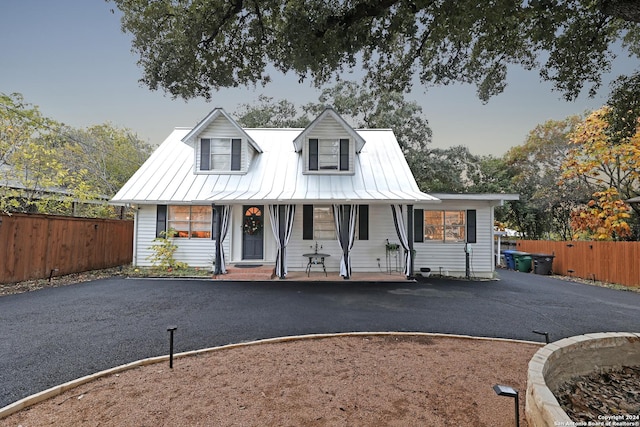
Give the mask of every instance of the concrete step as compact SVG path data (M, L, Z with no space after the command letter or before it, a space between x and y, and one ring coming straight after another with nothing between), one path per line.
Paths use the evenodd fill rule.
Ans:
M214 280L228 280L251 281L271 280L274 276L274 265L264 265L253 267L238 267L231 265L227 267L227 274L216 276L214 276Z

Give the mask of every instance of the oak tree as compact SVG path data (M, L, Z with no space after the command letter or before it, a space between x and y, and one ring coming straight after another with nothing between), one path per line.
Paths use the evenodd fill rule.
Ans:
M477 0L433 0L419 1L397 0L154 0L111 0L122 12L122 30L133 35L132 50L138 54L143 73L141 81L151 89L163 89L176 98L210 97L212 91L221 88L268 83L272 72L293 73L301 80L310 79L318 86L339 78L345 70L363 69L365 83L392 92L407 92L418 80L423 87L461 82L476 85L479 98L485 101L505 88L508 67L513 64L529 70L535 69L568 99L575 99L585 88L594 95L615 57L614 49L621 45L634 55L638 55L640 8L636 0L500 0L489 2Z

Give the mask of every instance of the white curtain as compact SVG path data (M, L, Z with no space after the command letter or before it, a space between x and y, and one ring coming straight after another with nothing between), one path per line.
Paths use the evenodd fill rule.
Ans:
M282 224L280 205L269 205L269 211L272 229L273 234L277 245L276 262L275 270L277 275L282 279L284 279L287 273L286 249L292 233L295 211L295 205L286 205L282 206L284 211L284 220Z
M403 214L401 205L391 205L395 228L399 239L402 246L405 252L405 268L404 273L407 277L410 276L412 259L410 250L409 246L409 242L407 237Z
M220 264L215 266L215 274L227 274L223 244L223 243L228 231L229 222L231 214L231 206L227 205L220 205L214 207L218 216L217 220L220 232L220 238L216 240L216 252L219 256ZM216 255L216 259L218 259L218 255Z
M356 222L357 212L357 205L337 205L333 205L334 218L338 243L343 253L340 264L340 275L346 279L350 278L351 272L351 259L350 255L355 239Z

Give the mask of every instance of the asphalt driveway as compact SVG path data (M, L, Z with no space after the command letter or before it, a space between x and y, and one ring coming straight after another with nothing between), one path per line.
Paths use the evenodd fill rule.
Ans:
M532 274L501 271L499 281L467 281L430 279L424 283L294 282L217 282L201 280L107 279L16 295L0 297L0 407L47 388L92 373L136 360L168 353L168 325L176 325L175 351L179 352L244 341L280 336L316 333L357 331L419 331L542 341L532 330L549 331L552 340L592 332L621 331L640 332L640 293L611 290Z

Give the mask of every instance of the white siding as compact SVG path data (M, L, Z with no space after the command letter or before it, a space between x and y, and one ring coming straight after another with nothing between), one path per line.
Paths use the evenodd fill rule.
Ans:
M145 267L151 267L152 263L148 259L153 253L151 249L156 231L156 205L141 205L138 210L136 219L137 223L136 225L134 265ZM211 239L174 239L179 246L175 254L175 260L186 263L191 267L211 268L215 255L215 241ZM225 240L224 248L226 258L228 261L229 245L228 240Z
M369 205L369 240L356 240L351 254L352 268L353 272L367 272L386 271L385 254L385 246L387 239L391 242L399 242L396 233L390 206L386 205ZM304 271L308 261L302 254L314 252L316 240L302 240L302 205L297 205L293 233L287 251L288 266L291 271ZM319 252L326 253L332 255L324 261L328 271L338 272L341 255L341 250L336 239L329 240L318 240ZM317 266L312 270L317 272Z
M323 120L316 124L312 131L305 138L303 146L304 162L304 172L309 174L309 162L308 158L309 150L309 139L315 138L320 139L349 139L349 170L347 171L334 170L326 171L313 171L314 174L330 174L334 175L347 174L354 174L355 148L355 142L353 138L346 129L331 116L326 116Z
M462 202L444 201L438 206L422 206L416 205L415 208L429 210L462 210L475 209L477 213L477 243L471 244L470 265L470 272L472 277L480 277L489 278L493 277L494 266L493 255L493 236L492 209L487 202ZM443 274L453 276L464 277L466 272L466 255L464 249L465 243L423 242L415 242L413 247L416 251L415 272L418 273L420 268L425 267L430 268L433 274Z
M245 136L228 120L223 116L219 116L213 121L199 134L195 149L196 153L195 166L195 171L199 174L220 173L220 171L205 172L200 170L201 157L200 146L199 142L201 138L230 138L241 139L241 172L246 172L255 153L255 150L248 143Z
M352 255L352 272L386 272L388 267L385 246L387 242L399 244L391 211L390 205L376 204L369 206L369 240L355 240ZM444 202L437 209L454 210L477 209L477 243L472 244L471 263L471 276L491 278L494 270L491 208L488 203L478 202L473 204L458 202ZM465 260L464 243L414 242L416 252L415 273L422 267L429 267L434 274L442 274L461 277L465 276ZM155 236L156 205L144 205L138 210L136 233L136 252L134 262L139 266L152 266L147 258L151 253L150 247ZM302 254L314 252L316 240L302 240L303 216L303 206L297 204L293 231L287 250L288 267L290 271L304 271L308 260ZM215 254L214 240L206 239L175 239L179 246L175 258L194 267L211 267ZM242 262L242 223L243 205L234 205L229 232L224 244L227 262ZM339 271L341 251L336 239L317 240L320 252L331 255L325 262L327 270L334 273ZM265 220L263 232L265 237L264 262L269 263L275 262L275 243L268 214L268 205L265 205ZM434 209L433 205L415 205L416 209ZM403 263L402 248L398 253L400 270ZM395 269L396 265L392 254L390 266ZM318 271L318 267L314 267L312 271ZM406 206L404 210L406 223Z

